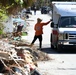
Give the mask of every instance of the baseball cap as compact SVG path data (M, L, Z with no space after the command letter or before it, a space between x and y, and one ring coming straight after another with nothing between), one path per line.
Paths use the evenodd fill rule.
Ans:
M38 18L37 17L37 21L42 21L42 19Z

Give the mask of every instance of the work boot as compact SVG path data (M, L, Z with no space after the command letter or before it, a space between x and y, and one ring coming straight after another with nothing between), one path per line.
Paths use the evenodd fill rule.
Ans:
M42 48L38 48L38 50L44 50Z
M30 44L29 47L31 47L35 44Z

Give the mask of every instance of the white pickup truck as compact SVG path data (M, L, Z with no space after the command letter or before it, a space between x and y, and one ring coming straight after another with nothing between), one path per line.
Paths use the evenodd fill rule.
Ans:
M61 51L62 49L63 48L76 47L76 2L52 2L52 15L53 23L51 23L52 30L51 37L51 48L57 48L58 51Z

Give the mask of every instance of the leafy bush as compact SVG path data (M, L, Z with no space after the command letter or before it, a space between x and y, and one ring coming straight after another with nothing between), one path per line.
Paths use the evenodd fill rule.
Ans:
M0 21L0 35L4 33L3 32L4 27L2 23Z
M0 30L0 35L4 33L2 32L4 31Z

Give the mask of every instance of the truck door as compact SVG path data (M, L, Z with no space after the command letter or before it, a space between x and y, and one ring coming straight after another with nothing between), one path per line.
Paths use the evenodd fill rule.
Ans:
M51 47L54 48L55 48L58 40L58 29L55 25L53 22L53 24L51 23L52 30L51 35Z

